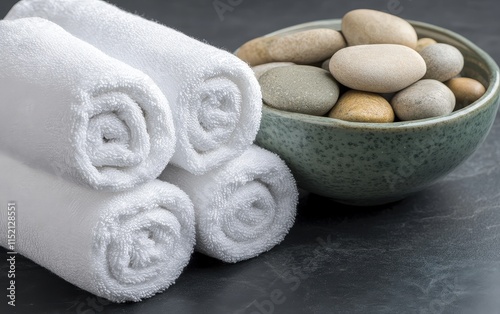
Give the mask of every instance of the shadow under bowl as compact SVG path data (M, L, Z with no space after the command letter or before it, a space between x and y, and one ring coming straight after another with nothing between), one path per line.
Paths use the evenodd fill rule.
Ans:
M461 75L479 80L487 89L485 94L476 102L447 116L404 122L382 123L358 123L279 110L263 105L263 114L260 128L255 143L259 146L278 154L289 166L300 188L315 194L331 198L339 202L357 206L379 205L397 201L428 187L460 165L474 153L490 131L496 116L499 104L499 70L497 65L489 55L461 35L437 26L415 21L409 21L415 28L419 37L431 37L439 42L451 44L461 51L465 59L465 65ZM341 19L333 19L310 22L283 29L265 36L282 35L319 27L340 30Z

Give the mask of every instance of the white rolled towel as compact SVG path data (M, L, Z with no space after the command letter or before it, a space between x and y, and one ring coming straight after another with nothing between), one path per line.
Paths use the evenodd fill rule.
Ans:
M4 208L0 211L0 244L7 249L23 255L71 283L98 296L117 302L138 301L164 290L174 282L188 263L193 251L195 235L193 205L185 193L173 185L157 180L151 181L132 190L114 193L90 189L45 172L32 168L5 154L0 152L0 202Z
M169 165L159 178L161 180L175 184L186 192L190 197L194 205L196 225L196 250L200 252L226 262L237 262L251 258L271 249L282 241L294 223L298 198L298 190L294 179L285 163L275 154L253 145L240 156L228 162L219 168L200 176L194 175L185 170Z
M143 71L155 81L169 100L172 109L177 135L177 147L170 163L196 174L202 174L243 153L254 141L260 124L261 112L261 93L259 85L252 71L246 63L227 51L202 42L166 26L122 10L115 6L100 0L20 0L10 11L4 19L14 19L22 17L36 16L48 19L58 24L74 35L92 44L106 53Z
M167 100L151 78L142 72L105 54L91 45L73 36L54 23L40 18L25 18L12 21L0 20L0 147L36 168L40 168L96 189L124 190L156 178L168 163L174 153L176 139L172 116Z

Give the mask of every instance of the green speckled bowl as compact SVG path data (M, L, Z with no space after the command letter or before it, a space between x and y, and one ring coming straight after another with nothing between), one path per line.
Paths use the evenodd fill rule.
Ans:
M451 31L425 23L410 21L415 28L420 37L430 37L442 42L450 44L461 50L465 58L464 76L475 78L484 84L487 88L485 95L473 104L444 117L432 118L415 121L378 124L348 122L326 117L320 117L277 110L264 105L261 126L256 139L256 144L280 155L289 166L297 181L299 187L312 193L332 198L340 202L356 205L378 205L400 200L411 194L426 188L450 172L472 155L487 135L494 121L499 104L499 68L491 57L467 39ZM287 28L268 35L284 34L313 28L324 27L340 30L341 21L337 19L311 22Z

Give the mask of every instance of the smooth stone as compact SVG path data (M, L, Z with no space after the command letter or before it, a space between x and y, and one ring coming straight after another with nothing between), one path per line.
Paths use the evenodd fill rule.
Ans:
M293 62L299 64L311 64L322 61L330 57L339 50L346 47L346 43L341 33L335 30L327 28L317 28L278 37L268 46L269 54L274 61L278 61Z
M415 49L418 53L426 47L437 43L437 41L431 38L423 37L425 38L422 38L418 39L417 44Z
M275 37L259 37L251 40L243 44L236 52L236 56L247 63L251 66L254 66L266 63L269 63L274 61L269 54L268 48L269 44L275 40Z
M268 63L262 64L252 67L252 69L256 78L259 79L264 73L273 68L284 66L294 65L294 63L290 62L272 62Z
M445 84L454 94L456 99L456 103L455 110L461 109L471 104L479 99L486 91L485 87L478 81L474 79L465 77L461 77L457 78L453 78L445 82Z
M446 85L439 81L430 79L422 79L396 94L392 99L391 104L397 117L401 120L405 121L422 119L447 115L454 111L455 103L455 97L453 93Z
M462 70L464 66L464 58L460 51L452 45L441 43L439 43L427 46L419 53L425 61L427 67L427 71L424 77L426 79L434 79L443 82L448 80L458 75Z
M322 61L321 68L323 68L325 70L329 71L329 65L331 58L326 59L323 63Z
M328 115L329 117L353 122L378 123L389 123L394 121L395 115L391 106L387 100L380 95L373 93L354 90L349 90L341 96Z
M329 66L330 71L337 81L344 85L353 89L378 93L390 93L398 91L412 84L423 77L426 72L426 68L425 61L415 50L402 45L386 44L374 44L372 45L362 45L349 47L342 49L332 56Z
M338 99L339 95L339 86L329 72L318 67L303 65L290 65L292 66L279 67L269 70L260 77L259 82L261 86L263 101L268 105L277 109L313 115L324 115L334 106Z
M398 44L407 46L415 50L417 42L417 33L411 24L407 21L399 17L381 11L366 9L356 9L349 12L343 16L341 28L344 36L349 46L372 44Z

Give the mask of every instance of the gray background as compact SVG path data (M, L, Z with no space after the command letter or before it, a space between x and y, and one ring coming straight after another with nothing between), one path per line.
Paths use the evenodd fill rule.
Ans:
M337 204L313 195L301 200L297 222L283 243L269 252L251 260L235 264L225 264L196 253L189 266L173 286L163 293L137 304L111 304L75 287L27 259L20 259L17 264L17 313L500 313L500 119L497 119L486 141L470 159L447 177L428 189L395 204L371 208L355 208ZM339 18L348 11L357 8L370 8L387 11L408 19L426 22L450 29L465 36L489 53L496 61L500 62L500 3L495 1L442 1L438 0L334 1L280 1L221 0L235 5L221 16L214 10L213 1L192 0L178 1L151 0L133 1L115 1L120 7L158 21L218 47L232 51L249 39L292 25L313 20ZM16 1L1 0L0 15L4 16ZM6 261L1 257L1 286L6 286ZM6 297L0 297L0 313L5 313ZM276 290L281 292L280 298L275 296ZM6 256L2 248L0 254Z

